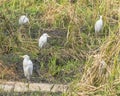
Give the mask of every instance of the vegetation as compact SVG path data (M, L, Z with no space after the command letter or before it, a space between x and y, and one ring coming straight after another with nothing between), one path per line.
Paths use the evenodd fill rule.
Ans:
M120 48L120 44L119 40L120 36L119 29L120 25L119 24L120 11L119 6L120 0L97 0L99 1L93 0L76 0L76 2L69 2L69 0L2 0L0 3L0 27L1 25L0 32L0 50L1 54L0 57L0 61L2 65L0 72L2 73L0 76L1 79L15 80L19 81L24 80L22 69L22 60L19 55L29 54L31 58L34 63L34 73L32 78L34 82L40 82L40 81L52 83L72 83L68 92L62 95L69 96L67 95L74 96L95 96L93 95L107 96L111 95L114 96L120 94L119 88L120 82L119 78L120 72L120 60L119 62L120 56L119 57ZM38 40L42 33L47 33L52 37L48 39L48 43L46 47L42 49L38 49ZM95 22L99 19L99 15L103 15L104 26L102 31L96 36L94 30L94 26ZM24 14L30 18L30 23L25 25L19 26L18 21L19 17Z

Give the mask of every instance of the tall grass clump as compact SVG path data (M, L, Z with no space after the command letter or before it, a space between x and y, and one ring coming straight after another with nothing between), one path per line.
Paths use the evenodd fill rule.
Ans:
M119 90L120 81L119 80L119 73L120 69L119 58L119 54L120 50L119 49L120 45L119 40L120 36L119 35L115 35L111 37L110 37L104 42L100 48L100 52L95 55L93 56L95 57L90 57L89 61L85 64L87 64L83 75L81 79L74 87L76 89L77 93L75 91L75 94L79 94L80 96L87 95L94 95L98 94L105 95L116 95L120 94L118 90Z

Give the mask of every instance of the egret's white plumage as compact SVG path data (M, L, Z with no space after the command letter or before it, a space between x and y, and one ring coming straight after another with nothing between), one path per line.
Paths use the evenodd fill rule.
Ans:
M39 39L39 47L42 48L47 42L47 38L50 37L47 33L44 33Z
M30 75L31 77L33 69L33 65L32 61L31 61L29 56L27 55L23 55L25 56L21 56L24 58L23 63L23 68L25 77L29 80L30 80Z
M102 28L103 24L102 16L100 16L100 19L96 21L95 26L95 32L99 32Z
M21 25L29 22L29 18L27 16L23 15L21 17L20 15L19 22L20 26Z

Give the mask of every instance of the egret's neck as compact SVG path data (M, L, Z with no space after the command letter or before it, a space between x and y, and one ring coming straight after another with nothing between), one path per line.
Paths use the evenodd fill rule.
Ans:
M102 16L100 16L101 21L102 20Z
M28 58L24 58L24 61L28 61L30 59Z

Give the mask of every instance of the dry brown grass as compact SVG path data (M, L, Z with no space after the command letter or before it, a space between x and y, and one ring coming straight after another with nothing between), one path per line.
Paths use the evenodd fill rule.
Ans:
M114 35L113 37L109 37L103 45L101 46L100 51L99 53L90 58L90 59L94 60L91 62L91 60L87 63L91 65L86 65L86 68L83 75L81 80L80 81L75 87L77 91L78 92L74 94L78 94L80 96L87 96L91 95L100 94L115 96L117 94L119 94L120 93L116 91L116 88L119 86L120 82L119 76L120 66L119 60L120 46L120 40L119 42L120 35Z
M0 70L1 76L0 74L0 79L8 78L10 79L17 78L17 76L16 72L14 68L16 67L12 66L9 66L5 65L1 60L0 62ZM11 77L9 77L9 76L10 76Z

